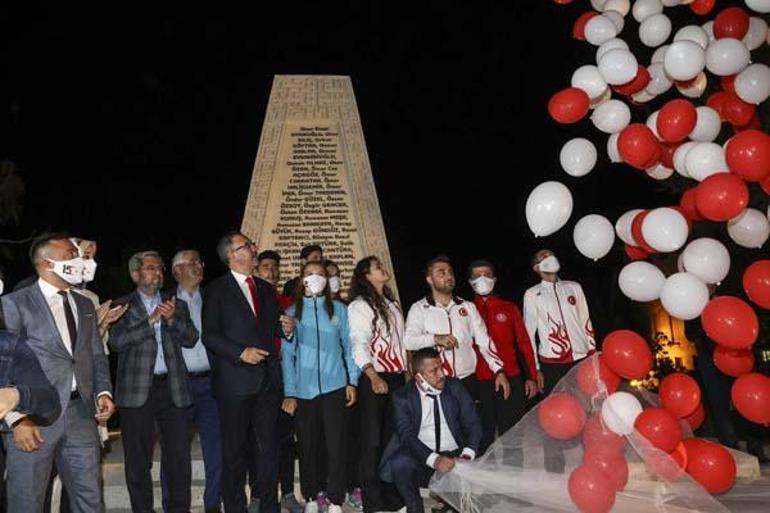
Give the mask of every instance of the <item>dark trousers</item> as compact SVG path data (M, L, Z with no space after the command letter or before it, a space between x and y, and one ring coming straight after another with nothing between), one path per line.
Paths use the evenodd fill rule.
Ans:
M574 444L574 441L564 441L553 439L549 439L545 446L544 454L546 471L559 474L564 473L565 463L564 450ZM546 397L551 394L553 389L560 379L564 377L570 370L581 361L566 363L541 363L540 369L543 374L545 383L542 398Z
M283 497L294 493L294 481L296 450L294 423L293 417L281 411L279 415L278 425L280 452L279 475L279 486L282 498Z
M210 377L195 377L191 375L189 379L193 396L193 406L189 410L191 420L195 421L198 429L204 465L205 477L204 505L206 509L220 507L221 499L222 457L220 424L217 404L212 391ZM161 484L164 510L168 510L167 470L164 466L161 470Z
M344 502L347 477L346 470L346 423L347 419L345 389L341 389L318 396L310 400L299 399L296 414L296 425L300 454L300 478L303 496L311 500L321 491L324 484L319 475L319 454L324 446L326 450L328 493L330 501L335 504L340 505Z
M477 385L479 412L483 431L480 445L479 454L483 454L495 439L496 434L501 435L513 427L521 418L525 412L526 402L526 397L524 389L524 382L521 376L508 377L511 390L509 398L504 400L502 393L495 391L495 382L491 380L479 380Z
M186 513L190 511L191 497L191 472L189 426L189 408L178 408L172 401L168 380L164 377L156 377L153 381L145 404L137 408L121 408L121 416L122 438L124 447L126 480L133 512L137 513L149 513L153 511L153 485L151 475L156 422L160 435L161 461L161 472L165 472L167 478L168 500L166 511L173 513Z
M372 513L378 511L394 511L400 509L398 495L392 484L383 482L380 478L378 470L383 449L394 433L395 428L390 412L391 394L405 383L404 374L393 374L383 373L379 375L388 385L388 394L378 395L373 392L369 378L364 375L359 379L358 388L358 403L360 422L360 471L363 499L364 513Z
M419 490L420 487L427 487L429 481L434 472L433 468L427 466L425 461L420 461L403 447L393 455L391 461L394 483L406 506L407 513L424 513L423 502ZM445 454L454 457L458 456L462 451L458 450Z
M218 398L222 438L223 465L222 482L223 501L226 513L244 513L246 506L246 498L244 490L248 460L256 457L256 477L259 484L259 496L262 513L278 513L277 491L278 453L277 419L280 408L281 396L275 388L271 386L258 394L236 397ZM250 451L248 441L250 432L254 438L254 452Z

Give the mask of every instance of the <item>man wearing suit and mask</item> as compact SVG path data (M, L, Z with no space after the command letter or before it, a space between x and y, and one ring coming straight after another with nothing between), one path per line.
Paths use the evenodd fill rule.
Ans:
M396 432L383 453L380 469L381 477L386 481L394 483L405 503L407 513L423 513L424 509L418 488L426 486L435 471L446 473L452 471L458 459L474 460L482 435L482 427L473 401L460 380L445 377L440 356L434 348L422 348L412 354L412 365L416 374L414 381L400 388L392 394L392 411Z
M128 267L131 278L137 286L137 290L116 302L129 305L128 312L111 328L109 345L118 355L118 366L116 379L116 400L120 408L125 461L126 480L133 511L137 513L149 513L153 511L153 488L151 471L156 423L160 433L161 465L168 491L166 509L169 513L187 513L190 508L191 468L189 430L189 408L192 403L192 395L181 347L194 347L199 335L191 320L186 303L177 299L174 292L160 294L164 276L164 266L160 255L155 250L135 253L129 260Z
M252 275L256 261L256 248L253 242L240 232L234 231L223 236L217 246L218 257L230 270L209 285L204 292L202 320L203 332L202 341L213 356L211 360L214 393L218 402L222 434L223 470L222 476L224 505L226 513L243 513L247 510L244 489L247 457L252 454L248 449L248 435L250 430L258 448L257 474L260 494L260 512L265 513L278 513L277 490L278 448L277 421L283 394L281 384L281 367L275 351L275 335L290 339L294 329L293 320L282 315L273 286L263 280Z
M30 249L30 257L39 279L34 285L2 297L2 304L7 330L25 337L47 378L57 391L62 410L60 416L49 426L41 426L36 419L13 412L5 417L13 432L3 437L8 456L8 509L10 513L38 513L42 511L46 487L41 485L40 479L49 477L54 461L70 496L71 512L103 512L99 459L100 449L96 421L105 421L114 413L108 364L98 330L93 302L80 295L71 293L70 287L82 281L83 265L76 248L65 233L43 235L33 242Z

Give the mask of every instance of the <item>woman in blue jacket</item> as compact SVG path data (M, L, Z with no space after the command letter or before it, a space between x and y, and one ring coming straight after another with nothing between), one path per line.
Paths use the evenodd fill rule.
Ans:
M352 358L346 305L332 299L324 265L319 262L308 262L301 270L301 286L297 288L295 304L287 310L287 315L294 317L297 323L293 339L282 341L282 366L284 382L284 411L292 415L296 414L296 426L300 456L300 480L303 495L306 499L305 513L315 513L319 510L316 498L324 484L319 482L319 456L324 446L327 454L328 475L329 513L340 513L345 496L346 480L345 463L346 409L356 402L356 387L360 371Z

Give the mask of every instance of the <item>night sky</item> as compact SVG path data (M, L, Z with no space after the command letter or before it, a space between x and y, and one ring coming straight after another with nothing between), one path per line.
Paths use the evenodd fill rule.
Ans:
M564 275L584 282L594 311L609 302L622 258L620 249L596 264L578 254L571 240L572 226L584 213L604 213L612 222L626 209L675 204L679 197L629 166L609 165L605 150L606 137L587 120L570 127L559 126L546 115L549 95L568 85L573 69L594 62L595 46L571 39L572 22L589 6L587 0L560 7L549 0L522 0L494 3L434 1L397 4L353 0L348 2L279 2L284 11L228 12L205 12L62 13L7 17L0 26L1 54L5 75L0 84L1 131L0 157L14 160L27 187L20 224L2 226L3 237L21 238L53 228L100 241L95 289L104 297L115 297L131 290L124 264L133 251L154 248L170 258L176 248L193 247L203 252L209 279L222 271L213 251L218 236L240 226L273 74L334 74L351 75L402 298L407 305L423 294L422 266L428 258L445 252L456 261L464 294L464 267L473 257L490 256L500 267L502 293L518 300L535 279L528 266L532 252L543 245L553 248L563 261ZM536 242L524 222L524 203L533 186L551 178L565 182L573 192L576 207L569 224L556 235ZM583 179L570 178L559 168L558 153L564 141L580 135L595 141L601 159L595 170ZM29 274L23 246L6 247L3 265L10 284ZM628 15L624 32L641 63L648 63L652 52L635 43L638 24ZM706 21L682 7L668 10L676 27ZM633 121L641 121L676 93L669 93L647 106L633 107Z

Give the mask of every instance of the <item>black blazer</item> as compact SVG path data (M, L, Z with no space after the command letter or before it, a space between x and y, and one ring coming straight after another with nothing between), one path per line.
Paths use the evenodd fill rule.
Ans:
M279 322L281 311L274 288L267 282L255 277L259 308L259 315L257 320L233 274L229 271L208 285L203 294L202 327L202 342L213 357L211 362L214 393L218 398L256 394L270 386L280 391L280 367L275 350L274 337L283 335ZM255 347L268 351L271 355L258 365L244 364L239 357L246 347Z

